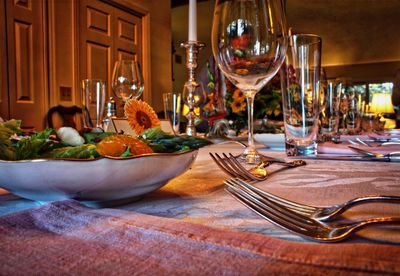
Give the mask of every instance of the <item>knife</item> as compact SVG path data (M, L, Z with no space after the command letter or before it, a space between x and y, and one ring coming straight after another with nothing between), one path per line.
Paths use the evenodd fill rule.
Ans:
M309 156L295 156L290 158L294 158L298 159L299 158L303 159L326 160L347 161L354 161L375 162L400 162L400 158L387 157L383 157L355 156L343 156L329 155L319 154L321 155Z

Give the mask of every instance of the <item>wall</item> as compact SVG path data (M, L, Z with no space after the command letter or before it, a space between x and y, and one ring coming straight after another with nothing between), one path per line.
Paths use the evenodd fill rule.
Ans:
M351 77L355 81L384 81L393 79L397 70L400 69L400 33L398 29L400 21L400 0L394 0L286 0L286 6L288 26L292 27L294 33L313 33L322 36L323 41L322 58L322 64L325 68L329 78L342 77ZM177 47L177 54L183 57L181 65L174 62L174 73L175 81L173 86L175 90L179 91L183 85L186 75L184 51L177 46L187 38L187 5L172 9L172 31L175 47ZM198 3L198 24L199 40L206 43L206 47L200 54L199 68L204 65L204 61L211 53L210 41L212 17L214 4L214 0Z
M186 49L180 47L180 43L188 41L188 5L183 5L172 9L171 14L172 37L174 46L176 51L174 57L179 56L181 59L181 63L177 63L176 60L173 60L173 78L174 76L173 89L174 92L182 92L184 83L186 82L188 78L186 66ZM198 67L196 71L197 73L205 66L206 62L212 54L210 38L211 34L212 20L212 16L214 8L214 1L198 2L197 5L197 14L198 18L197 23L197 32L198 40L205 43L205 48L202 49L198 55Z
M314 33L320 35L323 41L322 58L322 64L326 69L328 77L352 77L354 81L366 81L393 80L396 70L400 69L400 35L398 28L400 21L400 0L337 0L333 1L319 0L286 0L287 6L287 18L288 26L292 27L294 33Z

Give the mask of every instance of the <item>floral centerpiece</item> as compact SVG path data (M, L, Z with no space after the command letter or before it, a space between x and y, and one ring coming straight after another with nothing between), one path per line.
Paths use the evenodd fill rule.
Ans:
M266 118L278 120L282 120L282 112L281 101L282 101L279 76L277 75L262 89L256 94L254 102L254 115L255 119L264 119ZM227 79L225 79L226 92L225 95L225 103L227 115L226 117L231 123L231 127L239 134L241 130L247 127L247 107L246 98L243 92L241 91Z
M238 89L232 82L222 76L219 71L213 60L206 63L206 75L204 79L205 84L205 102L202 106L202 119L207 121L209 130L212 129L214 122L223 119L227 120L231 129L235 131L236 135L239 135L241 131L247 127L247 107L246 98L243 92ZM282 116L280 79L277 74L255 97L254 108L254 113L255 119L265 119L282 120Z

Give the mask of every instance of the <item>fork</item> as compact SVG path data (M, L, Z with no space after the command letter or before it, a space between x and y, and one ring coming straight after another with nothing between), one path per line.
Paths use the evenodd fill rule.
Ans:
M373 147L372 145L365 141L364 141L357 137L355 140L357 141L349 140L348 141L348 142L354 145L363 145L369 147Z
M360 153L367 156L370 156L378 158L387 158L396 157L400 156L400 151L396 151L385 154L379 153L374 153L374 152L359 148L351 146L348 146L350 149L358 153Z
M389 196L379 195L359 197L350 200L344 203L325 207L317 207L299 203L285 199L262 190L240 179L230 179L225 181L225 185L233 186L258 199L260 202L271 201L283 207L301 215L320 221L330 221L335 219L345 211L355 206L373 202L400 202L400 196Z
M226 190L244 205L258 214L265 219L278 226L309 239L322 242L337 242L346 239L352 234L368 226L380 224L400 224L400 218L392 217L370 219L353 223L339 224L325 223L287 209L272 201L268 201L260 202L257 198L245 193L240 189L227 183L226 182L227 187Z
M229 153L229 157L227 154L223 153L223 158L217 153L213 153L209 152L210 156L221 169L229 175L233 177L251 181L261 181L265 180L268 176L266 172L262 175L252 173L245 168L237 161L236 157ZM295 167L305 165L305 161L301 160L296 160L287 162L281 159L264 156L263 160L260 164L255 167L259 170L262 170L271 163L278 163L284 166L289 167Z
M380 142L375 146L371 145L369 142L361 140L360 138L356 138L354 142L354 140L348 140L349 143L355 145L361 145L369 147L376 147L392 145L400 145L400 142L398 141L394 141Z

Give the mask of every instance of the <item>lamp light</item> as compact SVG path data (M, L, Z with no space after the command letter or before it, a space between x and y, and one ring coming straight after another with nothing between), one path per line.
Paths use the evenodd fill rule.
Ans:
M385 126L386 123L386 128L393 128L387 124L389 122L388 119L384 118L383 114L395 113L394 108L392 102L391 94L387 93L374 93L372 97L372 99L370 107L370 112L376 113L380 118L380 122Z

